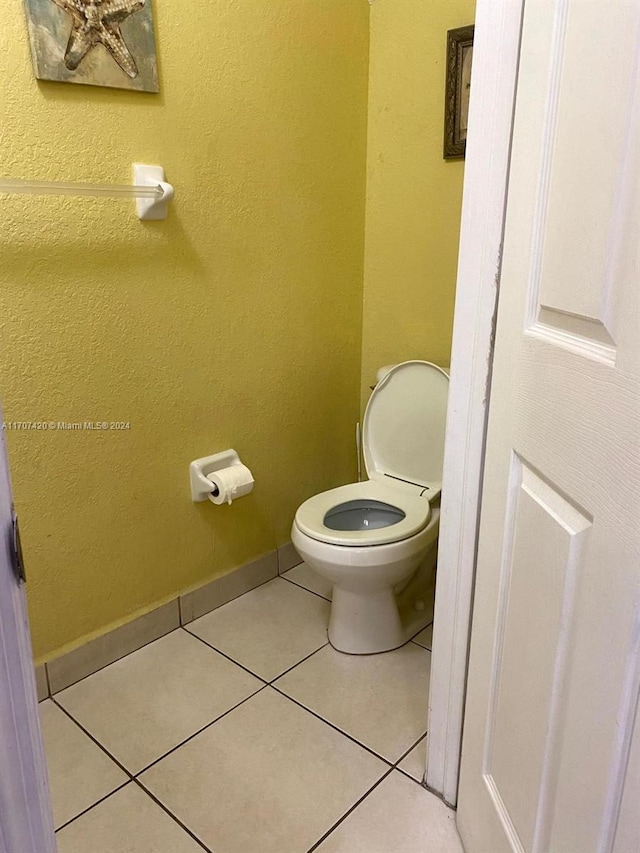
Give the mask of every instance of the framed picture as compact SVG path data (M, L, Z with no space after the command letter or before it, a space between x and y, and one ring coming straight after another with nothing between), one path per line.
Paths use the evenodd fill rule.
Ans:
M444 144L443 155L445 159L464 157L466 145L472 62L474 27L473 25L447 31L447 65L445 101Z
M158 79L151 0L48 0L24 0L35 75L38 79L127 89L158 93Z

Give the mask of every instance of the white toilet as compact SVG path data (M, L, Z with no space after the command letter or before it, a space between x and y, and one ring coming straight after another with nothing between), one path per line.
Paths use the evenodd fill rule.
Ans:
M430 610L425 610L423 598L433 584L439 524L439 502L443 463L446 413L449 380L445 371L427 361L409 361L379 372L379 380L367 405L363 426L363 448L368 480L335 488L310 498L299 507L292 527L292 542L307 564L334 584L328 635L331 644L340 651L353 654L367 654L388 651L404 644L431 620Z

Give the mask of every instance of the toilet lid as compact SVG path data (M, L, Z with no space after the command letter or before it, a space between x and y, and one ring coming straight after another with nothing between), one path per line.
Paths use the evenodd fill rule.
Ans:
M370 478L390 477L427 487L435 493L440 490L443 466L446 415L449 380L444 370L429 362L416 360L402 363L392 368L373 390L365 412L363 427L363 447L366 469Z

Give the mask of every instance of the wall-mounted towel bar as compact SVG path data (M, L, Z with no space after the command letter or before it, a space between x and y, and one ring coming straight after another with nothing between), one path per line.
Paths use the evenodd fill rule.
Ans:
M57 195L136 198L137 214L141 220L156 220L165 219L167 215L167 204L174 196L174 187L165 181L164 168L143 164L134 164L133 171L134 185L98 184L0 178L0 193L5 194Z

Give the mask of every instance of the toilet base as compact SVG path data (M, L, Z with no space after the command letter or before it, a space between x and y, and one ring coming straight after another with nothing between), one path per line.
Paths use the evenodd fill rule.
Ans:
M352 547L323 542L302 533L295 522L292 527L292 542L306 563L333 584L333 596L328 635L333 648L348 654L373 654L389 651L403 645L431 622L433 610L433 591L439 524L439 507L432 507L430 520L426 527L410 538L375 546ZM416 608L415 603L424 601L424 607Z
M339 651L351 654L369 654L387 651L403 645L406 640L395 597L392 590L383 590L365 595L351 591L334 587L328 633L328 637L332 646Z
M337 651L356 655L381 653L402 647L433 620L433 601L437 548L433 547L414 576L401 590L386 589L363 593L334 586L328 633L329 642ZM424 609L416 610L415 603L424 601Z

